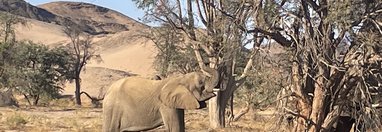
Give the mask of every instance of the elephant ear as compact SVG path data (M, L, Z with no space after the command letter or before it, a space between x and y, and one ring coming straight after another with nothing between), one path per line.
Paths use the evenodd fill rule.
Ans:
M166 86L162 89L160 96L160 100L165 106L173 108L184 109L198 109L200 106L199 102L197 100L187 88L181 85L179 85L174 87Z

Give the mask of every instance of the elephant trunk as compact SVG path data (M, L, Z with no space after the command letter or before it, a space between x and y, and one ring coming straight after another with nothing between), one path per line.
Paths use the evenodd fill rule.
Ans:
M210 67L205 67L205 69L203 69L211 75L209 79L206 84L206 87L205 91L211 93L212 93L214 88L219 84L219 73L216 69L208 68Z

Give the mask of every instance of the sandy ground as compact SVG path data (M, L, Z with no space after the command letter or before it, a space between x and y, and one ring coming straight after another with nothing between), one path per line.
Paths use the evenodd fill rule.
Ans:
M4 108L0 108L0 131L12 131L17 132L21 131L30 132L66 132L70 131L77 132L100 132L102 127L102 109L98 108L84 107L80 108L72 107L45 107L13 108L2 107ZM201 110L190 110L186 111L185 120L187 132L261 132L270 131L274 124L272 121L272 114L266 114L259 112L255 112L251 111L240 119L239 121L231 123L231 125L221 129L208 129L209 126L208 121L208 113L206 108Z
M16 36L17 40L34 41L32 42L39 43L49 45L56 45L60 43L65 43L69 40L65 35L62 27L51 23L48 23L30 19L27 19L27 23L25 25L17 24L15 28L16 30Z

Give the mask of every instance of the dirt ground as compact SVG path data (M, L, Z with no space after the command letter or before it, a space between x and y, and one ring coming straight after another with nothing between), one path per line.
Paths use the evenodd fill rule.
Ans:
M93 108L92 106L84 104L86 105L80 108L73 105L64 106L36 107L31 107L23 104L20 108L13 107L0 107L0 132L70 132L97 132L101 131L102 125L102 108ZM263 111L257 112L251 111L242 117L239 121L231 123L231 125L226 128L213 130L208 128L208 109L203 109L201 110L187 110L185 115L186 129L187 132L255 132L272 131L269 129L275 124L272 120L272 112L268 111Z

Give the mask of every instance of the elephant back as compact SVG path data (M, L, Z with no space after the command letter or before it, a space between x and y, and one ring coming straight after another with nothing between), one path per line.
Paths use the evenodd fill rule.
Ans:
M160 82L138 77L129 77L117 81L109 88L104 100L108 104L105 104L104 110L108 110L111 112L105 112L105 116L106 114L113 115L115 119L120 119L119 121L122 125L121 127L127 130L134 130L138 128L142 128L151 126L153 124L158 125L162 122L161 117L159 110L158 100L159 92L156 91L154 85ZM116 118L114 114L118 114ZM110 107L106 109L105 107ZM138 121L135 119L139 119Z

